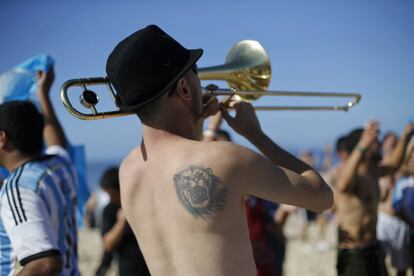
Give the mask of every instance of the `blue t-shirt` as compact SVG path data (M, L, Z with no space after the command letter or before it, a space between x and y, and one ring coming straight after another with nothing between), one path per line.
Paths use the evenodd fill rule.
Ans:
M414 177L404 177L397 181L395 186L393 195L392 200L392 205L396 212L402 214L412 223L414 223Z

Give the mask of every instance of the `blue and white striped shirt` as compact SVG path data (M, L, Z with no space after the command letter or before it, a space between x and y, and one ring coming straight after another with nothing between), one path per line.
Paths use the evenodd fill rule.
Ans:
M24 164L12 172L4 182L0 192L0 276L14 274L16 256L22 266L32 261L44 257L58 254L62 257L63 269L61 275L79 275L78 266L77 247L76 210L76 175L65 150L58 146L51 146L45 153L50 154L55 154L46 156L40 160L35 160Z

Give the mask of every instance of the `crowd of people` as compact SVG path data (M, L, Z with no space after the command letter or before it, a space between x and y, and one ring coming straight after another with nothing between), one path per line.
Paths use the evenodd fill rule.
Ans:
M385 264L386 255L390 256L391 269L404 276L414 264L414 146L410 142L414 129L414 123L408 123L401 135L390 132L381 137L379 121L371 121L363 128L355 129L337 139L335 152L328 150L322 168L318 169L311 152L307 150L297 157L283 149L264 133L251 104L234 100L231 96L221 101L207 93L202 94L196 63L203 53L201 49L188 50L154 24L134 33L119 43L108 58L106 70L108 78L117 91L117 103L122 111L134 111L140 119L143 139L140 145L133 149L119 166L108 168L101 174L100 187L108 196L107 205L95 216L96 199L92 196L87 204L85 219L87 227L100 227L103 249L100 265L96 269L96 275L105 275L114 258L118 261L118 275L282 275L287 240L284 235L284 227L290 215L297 212L305 214L301 237L306 240L309 221L318 221L320 241L324 240L327 223L335 221L338 231L336 270L339 275L388 275L390 271ZM54 67L38 73L37 88L40 110L29 101L11 101L0 104L0 166L6 169L0 193L0 275L80 275L77 250L76 191L76 173L68 151L68 140L51 104L49 94L54 78ZM258 152L233 143L230 134L222 128L222 120L235 132L249 140ZM235 109L235 116L229 114L228 107ZM333 165L334 153L340 161ZM203 132L204 121L208 117L209 121ZM214 91L214 85L206 88Z

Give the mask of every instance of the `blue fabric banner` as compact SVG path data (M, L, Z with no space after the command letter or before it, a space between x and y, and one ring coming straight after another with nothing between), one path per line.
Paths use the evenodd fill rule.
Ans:
M51 66L53 66L54 62L53 58L46 54L41 54L36 56L35 56L7 71L0 75L0 103L9 101L18 100L30 100L36 104L37 104L36 93L36 75L38 71L48 71Z

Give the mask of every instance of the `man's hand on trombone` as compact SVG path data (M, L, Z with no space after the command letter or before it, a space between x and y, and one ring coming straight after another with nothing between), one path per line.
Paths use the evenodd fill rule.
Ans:
M210 85L206 87L207 92L203 95L204 109L204 118L211 116L215 114L217 118L217 120L221 121L221 115L216 115L218 107L222 116L225 119L229 126L241 135L247 137L261 132L261 127L254 108L250 103L244 102L238 100L234 97L235 93L231 94L223 99L219 102L214 95L214 90L218 89L218 86L214 85ZM234 109L236 113L234 117L231 116L228 111L229 108Z
M221 106L221 110L223 117L229 126L241 135L247 138L251 137L251 136L262 132L261 127L254 108L250 103L246 102L234 101L230 101L228 105L235 110L235 115L234 117L229 114L227 107L223 103Z

